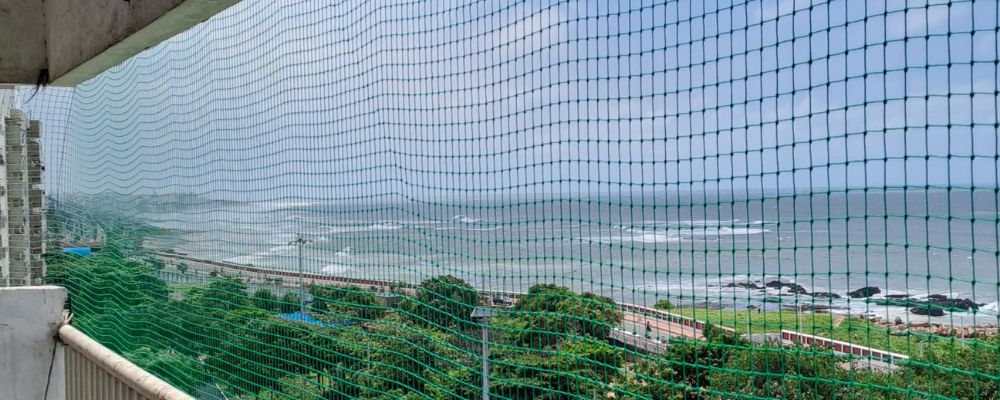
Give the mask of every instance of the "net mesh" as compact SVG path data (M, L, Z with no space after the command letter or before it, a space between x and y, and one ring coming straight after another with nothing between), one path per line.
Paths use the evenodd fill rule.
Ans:
M998 140L998 9L996 1L915 2L849 1L246 1L70 90L20 90L20 106L43 121L48 207L48 281L69 287L74 322L83 332L198 398L323 399L356 398L658 399L800 398L989 399L998 397L997 301L1000 296L1000 144Z

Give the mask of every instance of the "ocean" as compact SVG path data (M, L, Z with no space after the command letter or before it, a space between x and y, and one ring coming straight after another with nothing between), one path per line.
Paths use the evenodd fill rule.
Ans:
M201 258L290 271L297 270L297 248L290 243L300 234L312 242L303 248L304 269L312 273L416 283L441 274L455 275L484 290L523 292L536 283L552 283L605 295L622 302L651 306L659 299L669 299L675 304L737 309L753 306L762 308L820 306L836 313L869 314L909 321L942 321L955 324L998 323L997 301L1000 296L998 249L1000 230L998 196L994 190L858 190L821 192L682 193L591 195L555 195L425 200L391 197L346 201L291 198L262 201L192 201L152 204L139 217L173 233L156 238L151 244ZM953 312L941 317L917 316L902 308L847 298L847 292L868 286L880 288L875 299L904 294L920 299L936 294L979 302L978 312ZM750 283L760 286L775 280L802 285L807 291L836 293L839 299L790 293L790 288L749 289L732 285Z

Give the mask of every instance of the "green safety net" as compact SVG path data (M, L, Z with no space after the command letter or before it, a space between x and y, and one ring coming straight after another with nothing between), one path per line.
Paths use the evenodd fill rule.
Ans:
M482 1L245 1L72 89L20 88L17 105L43 123L47 220L47 281L68 287L74 325L96 340L193 396L204 399L489 398L506 399L869 399L991 399L1000 397L997 300L1000 295L1000 188L998 9L996 1Z

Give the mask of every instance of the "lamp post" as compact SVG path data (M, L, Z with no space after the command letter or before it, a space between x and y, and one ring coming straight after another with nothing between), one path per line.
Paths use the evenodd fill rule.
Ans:
M305 287L304 280L303 257L303 248L304 246L312 243L312 240L306 238L302 235L298 234L296 239L290 242L289 245L294 245L298 247L298 266L300 281L299 280L300 288L300 309L301 317L305 319Z
M481 383L482 387L482 400L489 400L489 365L488 356L489 352L488 347L488 337L489 321L495 314L494 309L487 307L476 307L470 316L481 323L482 335L482 379Z

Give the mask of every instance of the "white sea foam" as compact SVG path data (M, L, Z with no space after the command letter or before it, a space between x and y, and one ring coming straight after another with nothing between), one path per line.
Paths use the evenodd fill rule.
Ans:
M581 241L607 244L632 242L639 243L666 243L679 242L683 239L677 236L664 233L642 233L644 234L621 235L586 237L580 239Z
M335 256L344 258L351 257L352 255L352 249L349 245L341 250L335 253Z
M452 220L459 223L463 223L470 224L478 223L482 220L479 219L466 216L462 215L456 215L452 217Z
M770 230L761 228L730 227L726 226L718 227L691 228L659 229L642 228L627 226L618 226L614 228L623 232L638 236L647 235L666 235L667 237L688 236L724 236L755 235L770 232Z
M340 264L328 264L321 269L322 273L327 274L343 274L351 270L351 266Z
M291 208L297 208L308 207L320 204L316 202L302 201L269 201L256 204L258 207L266 211L272 211Z
M326 226L327 232L329 234L358 233L363 232L386 231L402 229L402 225L389 222L382 222L368 225L356 226Z
M269 252L274 253L283 253L292 251L296 249L296 246L292 245L283 245L279 246L273 247L269 249Z
M277 245L286 244L296 239L296 235L288 233L279 233L274 235L273 239L267 243Z

